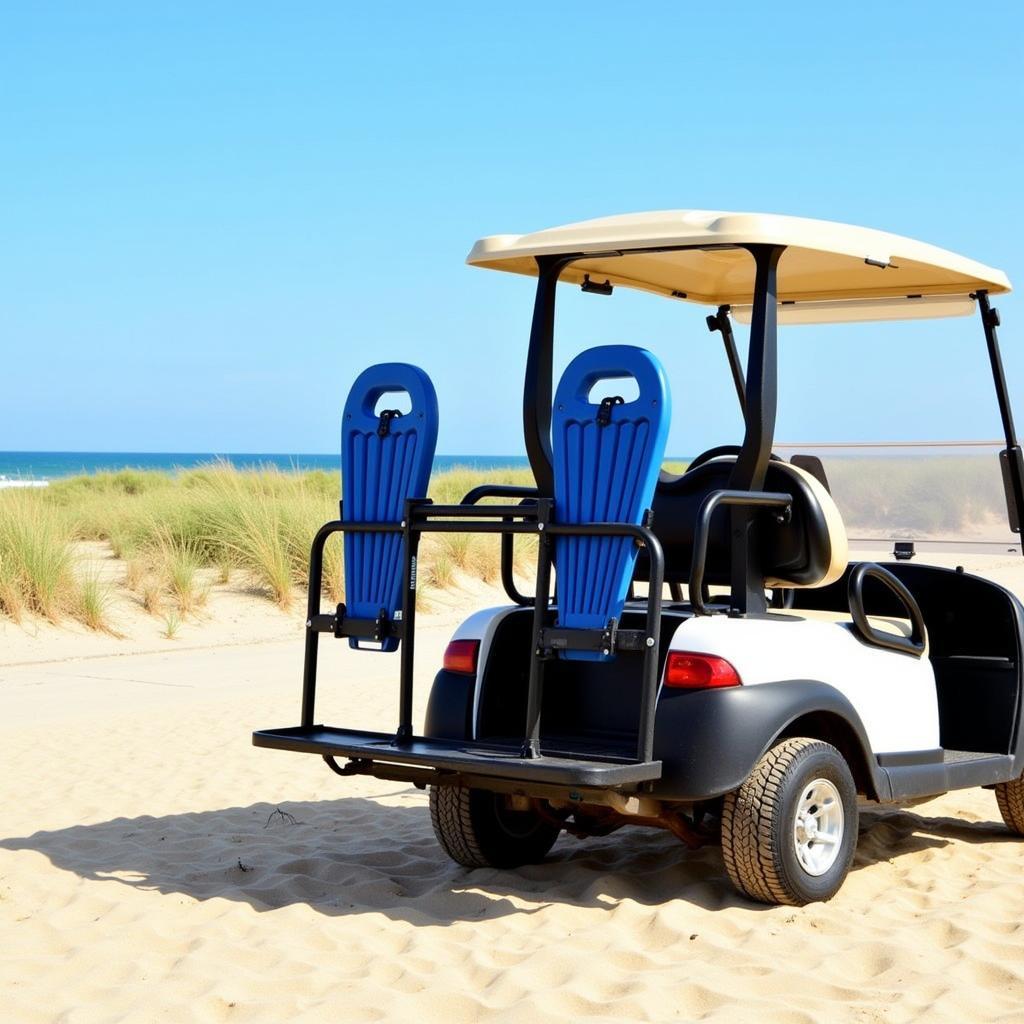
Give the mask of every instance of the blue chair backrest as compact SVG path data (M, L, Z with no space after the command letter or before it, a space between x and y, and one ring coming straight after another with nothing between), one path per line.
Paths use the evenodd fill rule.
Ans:
M342 517L345 522L401 522L407 498L426 496L438 431L438 407L435 389L425 371L406 363L381 363L364 370L355 381L345 405L341 433L342 461ZM344 533L345 604L348 617L374 620L383 611L390 619L401 606L403 568L401 533ZM402 415L395 410L374 411L382 396L394 392L407 394L412 407ZM388 638L381 646L350 637L351 648L392 651L398 648L397 638Z
M561 523L616 522L640 524L652 501L664 454L671 413L667 380L660 362L648 351L634 346L616 345L587 349L570 362L557 388L552 419L555 492L554 518ZM557 537L555 541L558 625L568 628L604 628L610 619L621 617L638 550L632 537ZM589 398L598 381L634 378L639 395L629 403L613 396L598 404ZM600 653L569 651L562 656L577 660L603 660Z

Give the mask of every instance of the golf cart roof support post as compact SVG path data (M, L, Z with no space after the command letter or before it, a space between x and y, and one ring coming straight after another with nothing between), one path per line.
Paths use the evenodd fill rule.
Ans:
M716 313L707 317L708 328L713 332L717 331L721 333L725 351L729 364L741 412L745 417L746 405L746 385L743 367L736 346L730 315L730 306L726 304L719 306Z
M999 346L996 328L999 323L998 313L990 304L988 292L983 289L975 293L978 304L985 335L1007 448L1012 448L1018 445Z
M559 274L574 259L564 256L537 256L538 279L525 375L523 406L524 436L527 453L540 496L550 497L554 496L553 459L550 439L553 392L553 343L556 293Z
M993 378L1004 434L1006 449L1001 455L1003 478L1010 528L1015 532L1021 532L1021 518L1024 514L1024 460L1018 443L999 345L997 331L1000 321L997 310L991 306L988 290L981 289L973 294L977 301L985 335Z
M752 306L747 367L744 440L728 482L729 490L762 490L774 440L777 405L777 268L785 246L752 245L747 247L755 262L755 282ZM751 534L756 520L756 511L744 505L731 508L731 607L737 614L762 613L766 610L762 570L754 555L755 547Z

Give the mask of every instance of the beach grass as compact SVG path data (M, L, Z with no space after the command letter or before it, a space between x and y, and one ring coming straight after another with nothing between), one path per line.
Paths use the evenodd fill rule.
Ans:
M88 628L98 632L114 632L109 617L109 609L113 596L110 586L102 580L96 571L90 569L79 574L77 580L77 601L76 608L77 616Z
M321 524L338 516L339 479L324 471L287 471L271 468L237 470L226 463L216 462L174 473L130 469L55 480L48 488L0 491L0 612L18 621L28 612L55 621L69 615L96 629L107 629L109 596L95 580L75 577L75 542L103 541L124 564L124 583L149 613L172 623L165 632L174 636L181 621L201 609L211 583L228 584L237 574L284 609L291 608L307 583L310 542ZM491 582L500 573L500 546L495 537L449 535L429 538L423 546L424 582L442 589L456 585L460 574ZM455 503L481 482L531 485L529 470L480 471L456 468L432 478L429 496L436 502ZM336 604L344 600L343 538L334 535L324 548L324 599Z
M4 492L0 508L0 601L6 614L18 621L26 610L55 622L72 605L75 591L73 571L74 555L71 543L73 534L68 518L58 509L38 497L40 490Z
M319 525L338 516L339 481L336 474L263 468L242 470L218 462L179 472L129 470L56 480L48 488L0 490L0 613L19 622L27 613L56 621L68 615L95 629L108 628L109 609L97 581L88 581L76 568L75 542L104 540L125 564L125 584L150 614L172 620L167 633L176 634L179 623L202 607L211 586L233 583L258 590L286 610L295 604L308 580L309 545ZM896 531L906 537L977 532L978 525L1006 522L997 464L981 458L830 460L829 476L850 533ZM441 591L458 585L461 577L493 582L500 578L500 538L477 534L427 534L421 543L421 580L424 585ZM428 496L438 503L455 503L480 483L532 486L530 470L453 468L431 478ZM344 600L343 538L332 536L325 547L323 594L333 604ZM534 571L536 537L519 535L514 544L514 571L528 577Z

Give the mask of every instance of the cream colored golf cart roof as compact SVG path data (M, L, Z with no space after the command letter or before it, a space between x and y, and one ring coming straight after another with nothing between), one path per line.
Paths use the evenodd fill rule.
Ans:
M1011 290L1005 273L932 245L880 231L833 222L770 214L675 210L611 216L522 235L495 235L478 240L466 260L471 265L536 276L536 256L580 253L583 257L563 270L560 280L580 284L588 274L592 281L639 289L710 306L730 304L742 320L754 288L754 261L740 246L759 244L787 246L778 267L778 298L782 305L781 321L810 322L958 315L972 311L969 293L983 288L994 294ZM668 251L652 251L665 247L693 247Z

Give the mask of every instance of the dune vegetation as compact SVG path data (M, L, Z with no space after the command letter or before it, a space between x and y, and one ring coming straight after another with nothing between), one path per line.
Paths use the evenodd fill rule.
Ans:
M0 490L0 613L17 622L30 615L56 622L69 616L96 630L115 631L110 619L111 585L79 560L76 545L83 541L106 542L123 565L123 582L142 607L165 624L167 636L173 636L182 620L201 611L213 585L233 583L260 592L287 610L300 601L308 576L309 543L320 524L337 516L338 477L325 471L239 470L223 462L175 473L129 470L56 480L48 488ZM909 537L967 535L1005 530L1005 509L997 466L988 458L830 459L828 470L832 487L852 535ZM499 538L476 534L426 534L421 543L421 594L429 605L430 589L448 589L465 577L492 582L500 577ZM482 482L530 485L530 471L453 469L433 476L428 495L438 503L454 503ZM335 535L325 549L324 598L332 603L344 600L342 541ZM516 540L517 569L530 574L536 549L531 537Z
M206 602L211 584L235 581L265 594L285 610L300 602L308 579L309 544L319 526L338 515L338 478L324 471L288 472L275 469L239 470L223 462L175 473L129 470L56 480L48 488L0 490L0 612L19 622L29 613L55 622L69 616L96 630L109 630L110 587L77 563L76 544L83 541L107 541L114 556L124 563L124 583L148 612L162 620L172 636L182 618L195 614ZM425 537L421 544L421 589L449 588L463 575L491 582L500 576L499 538L479 535L438 534ZM527 484L533 479L527 470L478 471L454 469L434 476L428 495L439 503L455 503L480 482ZM341 537L331 537L325 550L324 597L333 603L344 599ZM524 566L531 553L530 537L517 540L517 557Z

